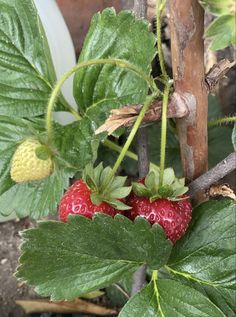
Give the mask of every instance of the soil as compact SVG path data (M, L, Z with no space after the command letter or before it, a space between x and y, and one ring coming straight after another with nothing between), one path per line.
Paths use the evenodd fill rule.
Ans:
M20 237L19 232L32 226L33 226L33 223L26 220L19 221L11 221L4 223L0 223L0 317L25 317L24 311L20 307L15 304L15 299L20 299L35 298L35 294L33 290L28 287L24 284L20 283L14 276L15 271L18 264L19 253L19 246L21 241Z
M18 281L14 275L15 272L18 265L18 261L20 253L19 248L21 241L20 232L31 227L34 227L36 223L27 219L22 220L14 220L3 223L0 223L0 317L72 317L96 317L95 315L79 314L58 314L46 313L26 315L22 308L15 303L15 300L31 300L39 297L32 288L29 287L25 284ZM111 306L105 295L91 301L94 303L106 307Z

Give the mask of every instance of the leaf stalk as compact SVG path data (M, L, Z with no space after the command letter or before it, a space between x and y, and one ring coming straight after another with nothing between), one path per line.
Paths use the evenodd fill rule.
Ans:
M139 76L145 80L149 86L149 87L153 93L159 91L152 77L148 76L143 70L132 64L124 60L113 58L115 59L98 59L82 62L73 67L66 72L57 83L54 88L50 97L48 104L46 115L46 130L48 139L48 143L51 144L53 139L52 116L52 112L57 98L60 92L60 90L65 81L74 73L80 69L90 66L95 65L103 65L107 64L111 65L115 65L119 67L127 69L134 72ZM81 118L75 110L71 107L70 111L78 118Z

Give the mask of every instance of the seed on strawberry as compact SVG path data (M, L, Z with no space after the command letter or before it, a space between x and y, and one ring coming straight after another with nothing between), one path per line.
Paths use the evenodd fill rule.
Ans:
M12 158L11 165L10 173L12 180L18 183L34 181L42 179L48 177L53 171L53 162L50 155L47 150L48 149L37 140L33 139L28 139L19 145L14 154Z
M162 186L159 185L159 173L156 171L152 171L145 179L139 180L139 182L133 184L133 190L125 203L133 208L127 212L127 216L132 220L139 216L143 217L149 221L152 224L158 223L164 230L167 238L171 240L173 244L184 235L192 216L192 207L188 197L184 193L189 189L184 186L184 179L176 179L172 169L166 169L164 173L164 180Z
M108 167L103 170L102 163L93 169L91 165L87 166L84 172L83 178L75 182L66 192L62 198L59 205L59 216L60 220L66 222L69 215L72 214L76 214L84 216L91 219L96 212L101 212L114 217L118 213L119 213L123 210L131 209L122 202L122 198L126 197L131 192L131 187L123 187L126 177L113 177L111 181L107 184L106 181L106 176L110 173L111 169Z

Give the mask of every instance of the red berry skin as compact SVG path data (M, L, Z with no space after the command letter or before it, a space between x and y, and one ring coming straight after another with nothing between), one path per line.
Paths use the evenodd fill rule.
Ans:
M119 211L114 208L107 203L103 202L99 205L93 204L90 198L91 191L82 179L75 182L66 192L62 198L59 205L59 219L64 222L67 222L67 219L70 214L82 215L86 217L91 219L96 212L101 212L114 217Z
M172 241L173 244L183 236L187 228L192 216L192 207L190 201L186 199L178 201L172 201L164 198L155 200L154 202L150 202L149 198L137 196L132 192L125 203L133 208L125 214L133 221L138 215L148 220L150 224L158 223L164 230L167 238Z

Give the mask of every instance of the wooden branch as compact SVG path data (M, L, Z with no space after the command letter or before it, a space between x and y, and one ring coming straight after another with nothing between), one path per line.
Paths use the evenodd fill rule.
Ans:
M127 127L132 126L136 119L143 105L137 104L139 105L127 105L120 109L113 109L110 116L102 126L97 129L96 134L106 131L110 135L117 129L121 127ZM183 118L189 114L189 108L194 107L195 101L194 96L186 92L182 93L174 92L170 98L168 108L168 118ZM209 94L216 86L219 82L225 75L231 67L232 67L236 64L228 60L224 59L218 63L212 66L212 67L206 75L205 78L205 86ZM143 124L153 122L161 119L162 101L154 101L150 107L143 120Z
M199 192L209 188L210 186L214 184L234 170L236 169L236 152L233 152L222 161L219 163L214 167L204 174L197 178L188 185L189 186L189 190L188 194L192 197L193 197Z
M206 172L208 165L207 119L208 105L208 92L205 84L204 63L204 43L203 39L204 27L204 10L196 0L176 0L170 2L170 19L171 41L173 75L175 92L180 94L189 93L194 101L189 108L189 114L185 117L181 119L177 119L177 127L179 136L182 162L184 174L188 181L192 180Z

